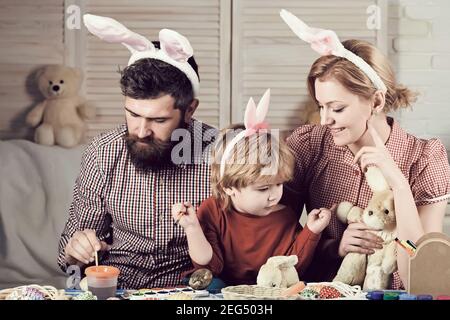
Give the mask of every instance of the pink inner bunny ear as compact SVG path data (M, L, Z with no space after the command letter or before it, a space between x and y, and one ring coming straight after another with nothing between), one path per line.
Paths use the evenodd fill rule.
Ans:
M254 98L250 98L247 105L245 112L244 119L244 124L247 130L248 129L252 127L256 124L256 105L253 99Z
M258 105L256 112L256 121L257 123L261 123L264 121L267 114L270 101L270 87L269 90L268 88L259 102Z
M280 13L281 17L297 36L304 41L310 43L312 48L321 55L327 55L339 53L341 52L343 47L338 38L335 32L318 28L314 28L310 27L301 20L291 13L283 9Z
M185 62L193 55L193 51L192 47L189 42L185 37L178 33L172 30L168 29L162 29L159 34L159 37L161 46L161 50L165 51L171 58L179 62Z
M325 45L321 42L315 42L311 43L311 48L322 56L331 55L332 53L332 51L330 47Z
M322 55L328 55L330 54L339 55L343 48L343 46L335 32L330 30L322 30L315 35L315 40L312 45L312 48L317 51Z
M127 47L131 52L138 51L154 50L154 45L146 38L128 29L123 25L117 21L111 18L93 15L89 14L85 14L83 17L84 24L90 32L106 42L117 43L121 43Z

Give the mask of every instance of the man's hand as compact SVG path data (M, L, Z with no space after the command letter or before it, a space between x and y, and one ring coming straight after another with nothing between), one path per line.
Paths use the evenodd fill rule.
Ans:
M87 229L81 231L76 231L73 236L69 240L65 248L65 258L67 263L72 265L73 264L81 263L82 264L88 264L94 261L95 252L100 251L109 250L110 246L103 241L99 241L99 240L96 236L95 230Z

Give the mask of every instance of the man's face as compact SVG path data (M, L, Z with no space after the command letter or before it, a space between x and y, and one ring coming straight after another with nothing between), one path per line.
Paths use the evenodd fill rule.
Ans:
M159 98L143 100L136 100L126 96L125 100L126 120L128 132L125 138L132 162L139 168L146 168L157 167L161 165L169 163L172 148L174 144L171 140L171 135L174 130L183 126L185 122L184 121L182 112L174 107L175 100L169 95L165 95Z

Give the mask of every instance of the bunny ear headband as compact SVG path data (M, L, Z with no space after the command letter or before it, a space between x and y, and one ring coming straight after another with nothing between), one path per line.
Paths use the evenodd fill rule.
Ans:
M225 150L222 156L220 167L220 176L222 177L224 173L225 165L235 145L243 138L248 137L252 135L261 129L268 129L268 123L264 121L268 111L270 96L270 89L267 89L258 104L258 106L255 105L253 98L250 98L247 105L244 117L244 121L245 129L233 138L230 143L226 146Z
M84 24L90 32L106 42L117 43L121 43L130 50L131 54L128 64L129 65L142 58L154 58L165 62L179 69L187 76L191 83L193 88L194 96L197 97L199 90L199 80L195 71L187 61L193 54L193 50L188 40L180 34L172 30L166 29L162 29L159 33L159 37L161 49L157 49L147 38L128 29L123 25L114 19L90 14L85 14L83 17Z
M298 18L291 13L283 9L279 13L283 20L300 39L311 44L312 49L319 53L321 56L332 55L345 58L350 61L362 70L368 77L375 86L378 89L386 93L387 89L383 81L372 67L360 57L345 48L339 40L338 37L334 31L315 28L311 28Z

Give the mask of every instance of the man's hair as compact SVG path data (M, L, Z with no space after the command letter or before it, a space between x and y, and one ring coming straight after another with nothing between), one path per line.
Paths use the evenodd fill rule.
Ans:
M241 189L255 183L273 183L276 181L286 182L292 179L294 174L295 159L292 152L285 141L278 139L278 135L270 130L264 131L259 131L248 137L243 138L238 142L226 163L223 176L220 173L220 166L225 148L241 129L246 129L242 124L235 124L221 131L212 150L211 179L212 193L214 197L220 201L222 208L226 211L231 210L231 199L223 189L235 187L233 188Z
M191 83L187 76L179 69L163 61L151 58L143 58L128 66L121 72L120 84L123 95L137 100L152 99L158 98L167 94L173 97L175 101L175 108L185 112L188 107L192 102L194 98L193 88ZM193 56L188 61L198 76L198 66ZM159 42L152 42L159 49Z

